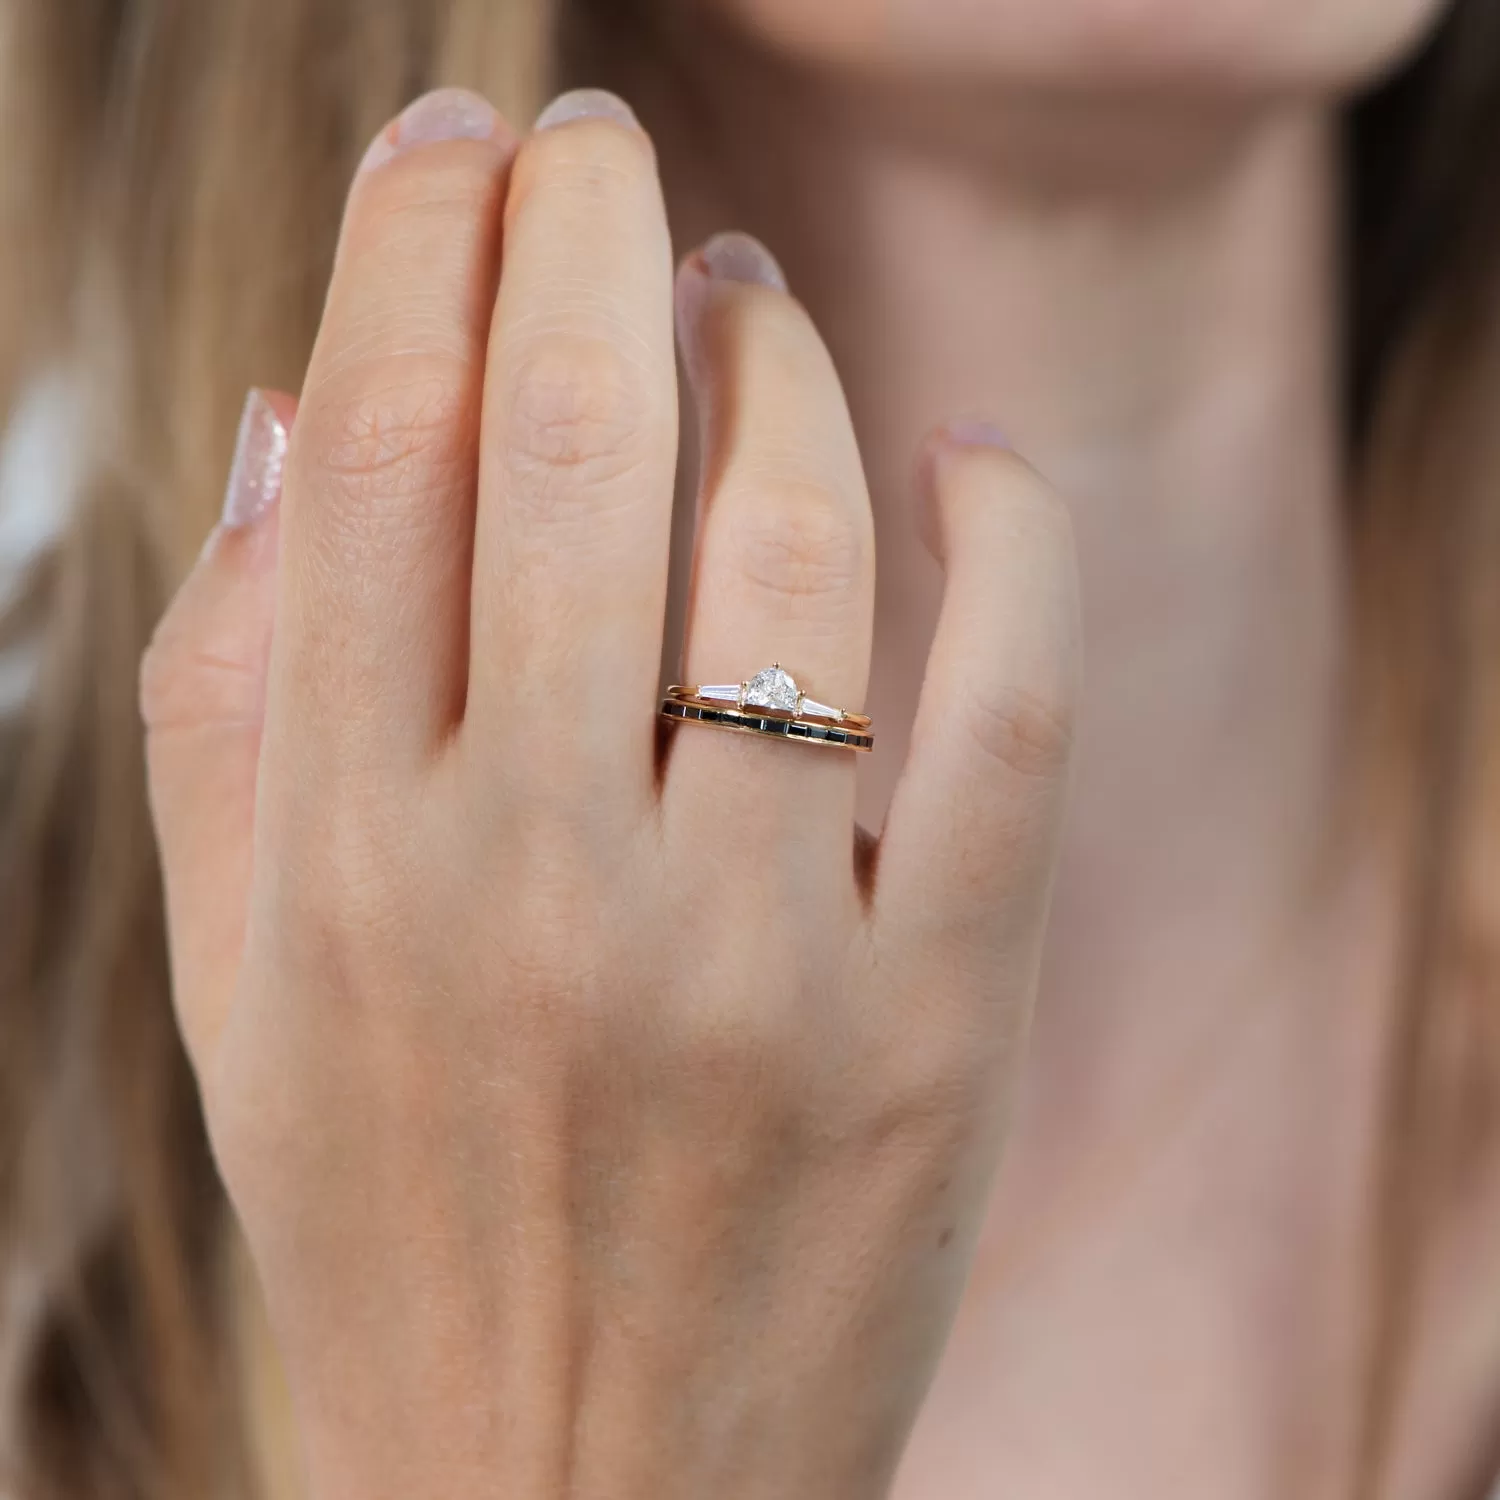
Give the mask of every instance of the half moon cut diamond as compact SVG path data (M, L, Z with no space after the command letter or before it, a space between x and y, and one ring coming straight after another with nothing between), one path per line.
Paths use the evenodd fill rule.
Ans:
M801 694L795 680L778 665L757 672L745 685L741 702L746 707L762 707L793 714L797 712Z

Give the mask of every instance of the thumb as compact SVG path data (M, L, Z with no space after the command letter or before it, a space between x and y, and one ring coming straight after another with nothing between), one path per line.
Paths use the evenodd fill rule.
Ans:
M205 1057L226 1015L241 957L251 864L254 799L274 610L278 505L288 436L297 405L293 396L252 389L244 409L221 522L168 608L142 660L140 689L151 806L163 863L174 998L188 1052L201 1075Z

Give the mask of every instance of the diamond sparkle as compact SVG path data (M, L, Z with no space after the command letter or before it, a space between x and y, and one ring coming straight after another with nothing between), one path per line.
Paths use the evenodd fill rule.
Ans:
M801 693L795 681L781 666L774 666L761 670L746 683L742 701L745 707L763 707L789 713L796 713Z

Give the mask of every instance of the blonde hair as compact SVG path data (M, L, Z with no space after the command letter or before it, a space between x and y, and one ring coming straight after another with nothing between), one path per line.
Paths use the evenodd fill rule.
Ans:
M514 120L527 120L561 68L551 8L541 0L0 0L11 163L0 204L8 280L0 290L0 395L11 407L40 372L53 371L68 395L86 478L60 541L36 565L0 629L0 644L35 637L42 655L27 709L0 732L0 1275L0 1488L32 1497L197 1497L256 1488L244 1427L227 1217L171 1019L155 858L144 803L135 699L136 660L163 599L211 525L243 390L252 383L297 389L320 311L344 187L368 138L405 100L437 82L478 86ZM1350 167L1359 195L1353 254L1358 490L1349 526L1362 603L1371 742L1389 746L1382 797L1409 837L1413 920L1399 1038L1392 1050L1387 1164L1372 1244L1383 1292L1373 1345L1361 1493L1373 1495L1395 1409L1424 1232L1500 1125L1493 891L1500 762L1495 673L1500 656L1500 504L1494 416L1500 391L1496 226L1483 167L1500 157L1497 100L1500 42L1496 0L1463 0L1425 60L1354 119L1392 180L1378 189ZM1437 230L1415 245L1403 241L1403 213ZM1468 175L1443 154L1458 138Z

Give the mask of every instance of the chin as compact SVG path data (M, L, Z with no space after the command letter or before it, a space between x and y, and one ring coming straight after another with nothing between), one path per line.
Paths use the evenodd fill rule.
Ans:
M812 63L881 74L959 77L1030 87L1121 89L1145 86L1222 87L1273 92L1291 89L1351 90L1373 81L1414 50L1447 6L1446 0L877 0L713 0L738 26L777 49Z

